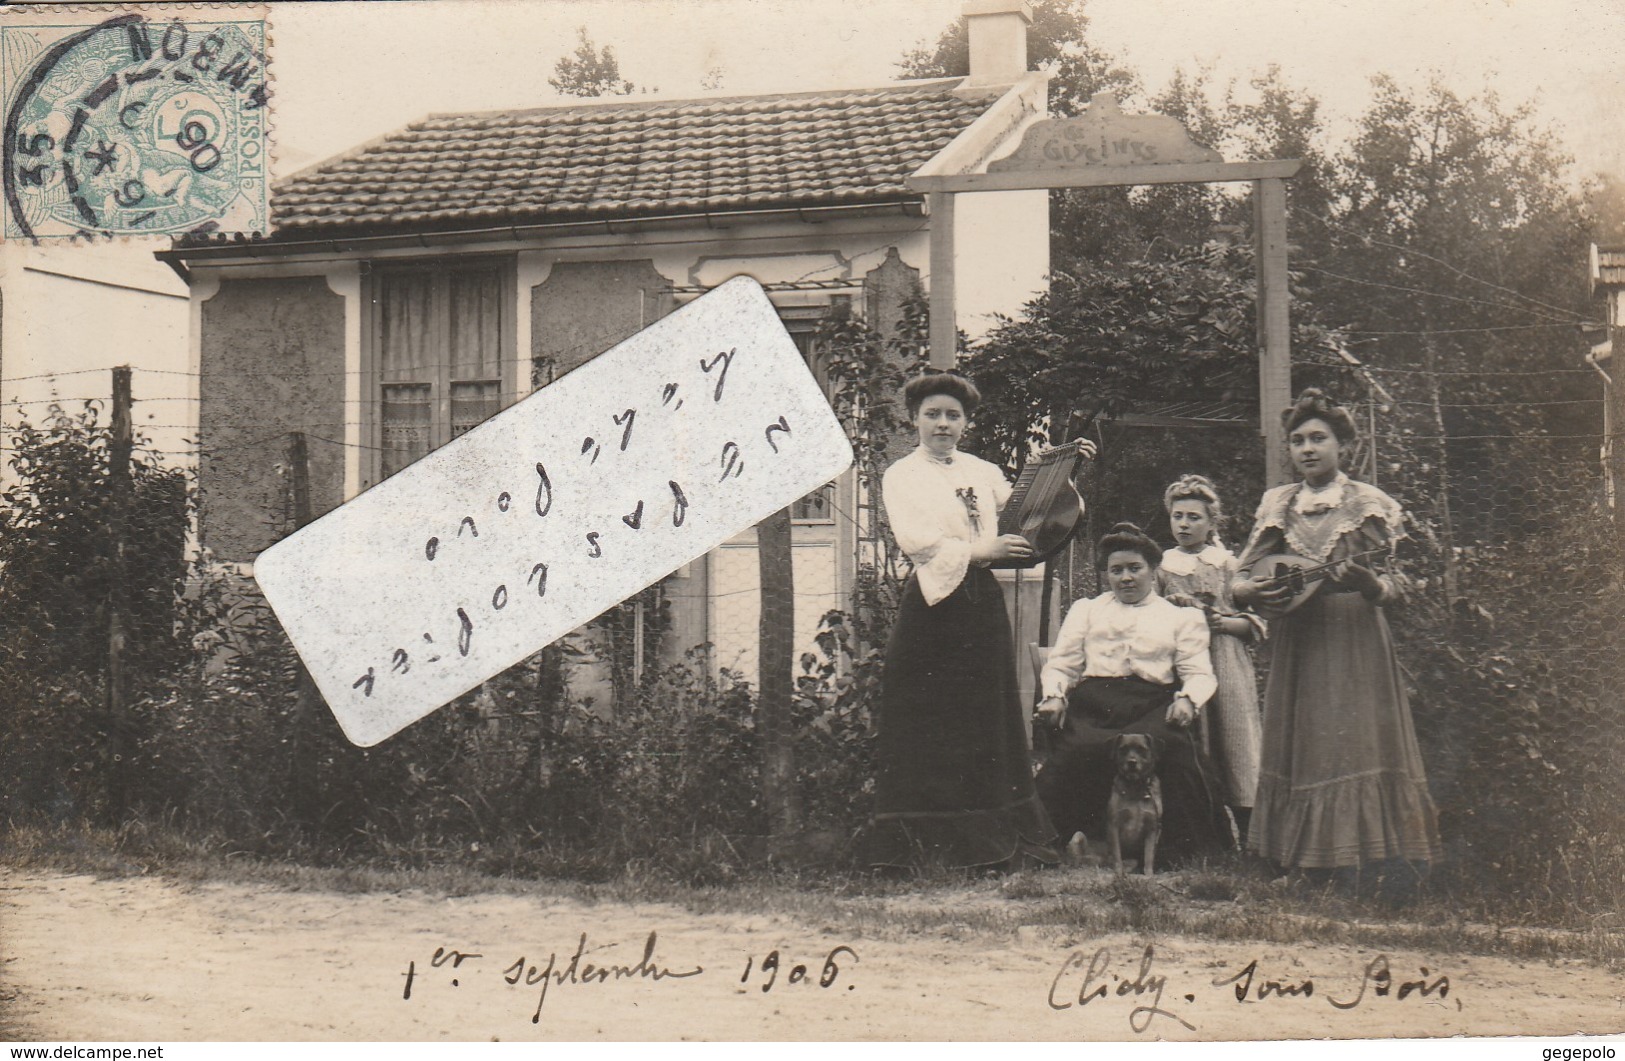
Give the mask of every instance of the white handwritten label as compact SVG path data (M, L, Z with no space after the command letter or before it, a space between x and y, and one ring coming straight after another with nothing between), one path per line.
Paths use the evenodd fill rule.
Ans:
M852 464L851 448L832 410L759 284L738 277L673 313L275 545L257 558L254 576L349 740L362 747L374 745L837 476Z

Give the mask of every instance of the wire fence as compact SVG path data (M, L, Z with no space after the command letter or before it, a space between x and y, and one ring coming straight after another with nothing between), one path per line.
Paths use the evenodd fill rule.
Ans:
M1489 412L1505 424L1499 431L1433 432L1438 410L1425 403L1394 409L1379 429L1374 468L1411 514L1415 547L1407 563L1415 588L1394 619L1397 644L1412 692L1413 711L1453 869L1473 883L1488 883L1532 901L1588 895L1597 916L1617 916L1625 907L1625 819L1615 812L1625 791L1619 766L1625 744L1625 658L1618 649L1625 618L1620 541L1601 457L1604 440L1595 410L1549 426L1530 421L1533 412L1497 406Z
M1600 399L1542 388L1539 376L1365 368L1380 377L1386 401L1370 400L1355 472L1397 498L1410 514L1413 546L1403 560L1413 591L1392 618L1447 852L1440 880L1540 907L1593 904L1598 918L1625 910L1625 794L1618 765L1625 753L1625 655L1617 647L1625 622L1619 537L1605 484ZM299 714L293 657L245 586L191 589L192 609L174 624L207 659L147 689L129 724L141 730L149 797L234 836L273 835L276 820L320 820L328 830L508 838L519 821L559 860L613 834L591 865L644 849L634 837L662 829L741 837L762 834L755 696L759 618L772 605L747 534L713 555L706 590L708 647L675 640L670 597L658 593L578 639L549 649L385 745L365 753L342 743L330 721ZM790 606L797 632L796 766L808 823L848 832L862 826L872 785L869 745L892 578L882 574L883 514L866 490L850 485L816 495L816 518L800 525ZM1254 436L1174 431L1148 445L1126 432L1110 435L1086 494L1092 507L1086 539L1058 559L1055 610L1098 590L1086 540L1125 517L1167 540L1159 493L1176 473L1211 470L1231 504L1227 541L1238 546L1262 480ZM95 695L92 683L66 679L34 689L40 726ZM4 795L11 811L55 791L94 805L92 773L69 768L24 800L13 787ZM616 646L640 645L634 679L606 672L590 705L577 694L591 665L616 670ZM188 450L147 452L159 464L210 453L210 438L167 412L164 426L189 430ZM233 444L282 460L289 431L243 439L234 426ZM285 497L259 498L277 536L292 530ZM1024 640L1036 640L1037 581L1022 598ZM350 450L359 444L310 432L311 440ZM41 760L71 764L83 748ZM101 395L54 399L66 409ZM272 764L245 776L241 761ZM856 474L872 493L874 468Z

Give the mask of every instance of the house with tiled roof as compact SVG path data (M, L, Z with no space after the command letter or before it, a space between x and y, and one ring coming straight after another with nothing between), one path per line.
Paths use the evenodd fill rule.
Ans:
M925 197L906 183L918 172L981 172L1045 115L1046 76L1026 70L1025 30L1030 14L1019 0L972 0L968 5L971 75L846 90L672 100L616 98L513 111L434 115L285 179L273 189L271 235L252 240L191 238L160 254L190 286L192 367L199 376L203 542L218 559L245 564L290 530L290 484L281 440L299 432L306 440L310 509L319 516L731 276L748 275L763 283L816 373L818 325L833 313L856 313L881 332L896 328L905 300L932 283L933 219ZM1039 291L1048 268L1047 192L1017 191L965 197L951 217L958 325L974 335ZM710 642L717 662L755 676L758 561L749 531L666 580L666 645L673 654ZM864 499L851 474L795 506L794 551L797 647L810 647L821 614L847 605L857 570Z

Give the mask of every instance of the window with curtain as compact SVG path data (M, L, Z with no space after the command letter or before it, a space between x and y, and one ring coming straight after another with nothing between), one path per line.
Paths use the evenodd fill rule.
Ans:
M826 395L830 394L831 386L828 376L828 352L818 337L819 328L838 308L828 305L810 307L780 307L779 314L792 339ZM801 522L832 522L835 517L835 485L831 483L818 488L797 501L792 508L792 519ZM838 311L845 311L847 307L841 304Z
M382 476L389 476L501 410L502 297L506 287L501 264L481 263L468 265L389 267L374 272L381 463Z

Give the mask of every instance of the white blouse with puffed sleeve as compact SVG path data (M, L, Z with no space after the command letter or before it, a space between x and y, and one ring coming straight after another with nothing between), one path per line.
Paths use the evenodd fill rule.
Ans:
M954 451L950 463L937 462L922 446L892 464L883 475L882 487L886 513L895 539L913 564L926 605L935 605L953 593L967 575L973 542L997 536L998 511L1010 497L1011 487L999 467L969 454Z
M1209 632L1203 613L1199 609L1178 607L1153 592L1133 606L1120 602L1112 592L1076 602L1067 613L1039 680L1044 696L1065 697L1072 686L1087 677L1137 677L1163 686L1178 683L1197 709L1211 698L1217 687L1209 652Z

